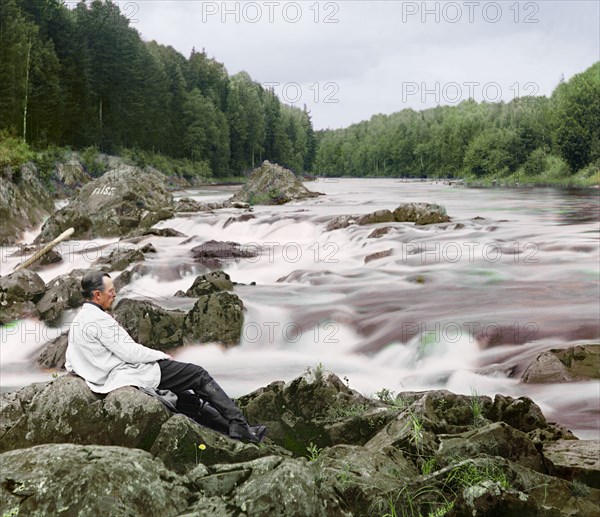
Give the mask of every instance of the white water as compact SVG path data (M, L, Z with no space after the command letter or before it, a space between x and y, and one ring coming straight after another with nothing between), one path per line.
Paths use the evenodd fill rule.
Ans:
M210 239L233 241L262 252L261 256L227 264L226 269L233 281L243 283L235 289L247 308L241 345L226 351L216 344L200 344L172 352L177 360L200 363L235 397L276 380L291 380L306 367L322 363L363 393L372 394L384 387L396 391L445 387L454 392L533 397L550 420L562 422L583 437L596 435L599 429L600 383L594 382L536 386L518 383L523 368L541 351L600 339L598 192L549 189L459 189L440 184L376 180L350 179L306 184L309 188L328 194L309 201L278 207L255 207L255 219L223 226L229 217L241 215L239 210L224 210L175 218L157 225L179 230L194 239L150 237L137 245L152 242L159 253L147 256L145 271L120 293L120 297L148 298L165 307L189 309L191 302L173 297L175 291L187 289L204 269L192 260L190 249ZM39 372L32 364L32 355L55 335L41 323L28 320L0 330L0 386L3 391L50 378L51 372ZM380 209L392 209L406 201L436 202L445 206L454 224L419 228L407 223L385 224L325 231L326 222L336 215L368 213ZM104 239L93 242L70 242L60 245L65 261L40 273L45 281L76 268L87 267L101 254L109 254L117 239ZM227 199L233 188L222 187L181 193L207 202ZM21 259L2 249L2 271L10 271ZM378 240L367 236L378 226L394 226L391 232ZM364 264L366 255L390 249L391 256ZM495 335L497 343L485 344Z

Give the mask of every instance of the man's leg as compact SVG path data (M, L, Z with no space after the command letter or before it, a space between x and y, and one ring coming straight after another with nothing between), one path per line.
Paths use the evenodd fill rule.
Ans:
M192 389L199 397L208 402L214 407L229 424L229 436L238 439L244 439L255 442L260 441L260 437L252 432L243 414L239 409L205 369L197 365L165 359L158 361L161 371L161 379L158 389L167 389L179 393Z
M217 410L212 407L209 403L201 399L193 392L177 393L178 398L176 407L178 411L190 417L199 424L227 435L229 431L229 422L224 419Z

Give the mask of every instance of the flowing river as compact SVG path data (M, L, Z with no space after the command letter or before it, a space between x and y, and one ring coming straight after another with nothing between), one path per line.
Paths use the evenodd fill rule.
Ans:
M408 182L391 179L341 179L307 183L308 188L327 195L284 206L254 208L252 219L231 222L241 211L223 210L174 218L157 225L177 230L194 239L150 236L137 246L152 242L158 253L147 255L143 273L119 293L119 297L148 298L166 308L190 309L192 301L173 296L180 289L186 290L205 269L193 261L190 250L207 240L234 241L262 254L226 264L225 270L238 285L235 290L247 307L241 345L226 350L216 344L198 344L173 351L174 359L202 364L234 397L278 380L291 380L307 366L324 365L360 392L372 395L384 387L392 391L442 388L464 394L528 396L538 403L548 419L565 425L582 438L596 438L600 429L600 383L596 381L562 384L523 384L519 379L525 368L543 350L600 340L600 306L599 189L466 189L440 183ZM36 369L33 358L42 346L61 332L30 319L1 329L0 388L5 391L51 378L52 372ZM326 231L326 223L337 215L360 214L397 207L401 202L434 202L445 206L452 223L420 227L407 223L377 224ZM118 239L104 239L93 242L67 242L59 245L65 261L39 273L45 281L76 268L87 267L102 254L108 255ZM192 197L200 201L222 201L232 194L234 187L213 187L176 193L178 197ZM10 271L21 259L3 250L3 271ZM370 236L374 229L389 226L391 230L377 238ZM381 257L365 262L366 256L385 251Z

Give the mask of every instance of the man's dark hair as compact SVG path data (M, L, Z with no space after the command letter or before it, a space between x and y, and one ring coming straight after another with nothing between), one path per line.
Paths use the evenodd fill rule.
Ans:
M92 271L84 275L81 281L82 295L85 299L91 299L93 291L97 290L104 291L104 287L103 278L106 277L111 278L109 274L105 272L99 271Z

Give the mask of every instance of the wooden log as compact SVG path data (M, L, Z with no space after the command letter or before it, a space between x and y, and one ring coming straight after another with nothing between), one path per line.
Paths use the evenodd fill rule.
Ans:
M45 246L31 257L24 262L18 265L13 271L13 273L26 268L38 260L51 250L56 245L70 236L74 233L74 228L71 227Z

